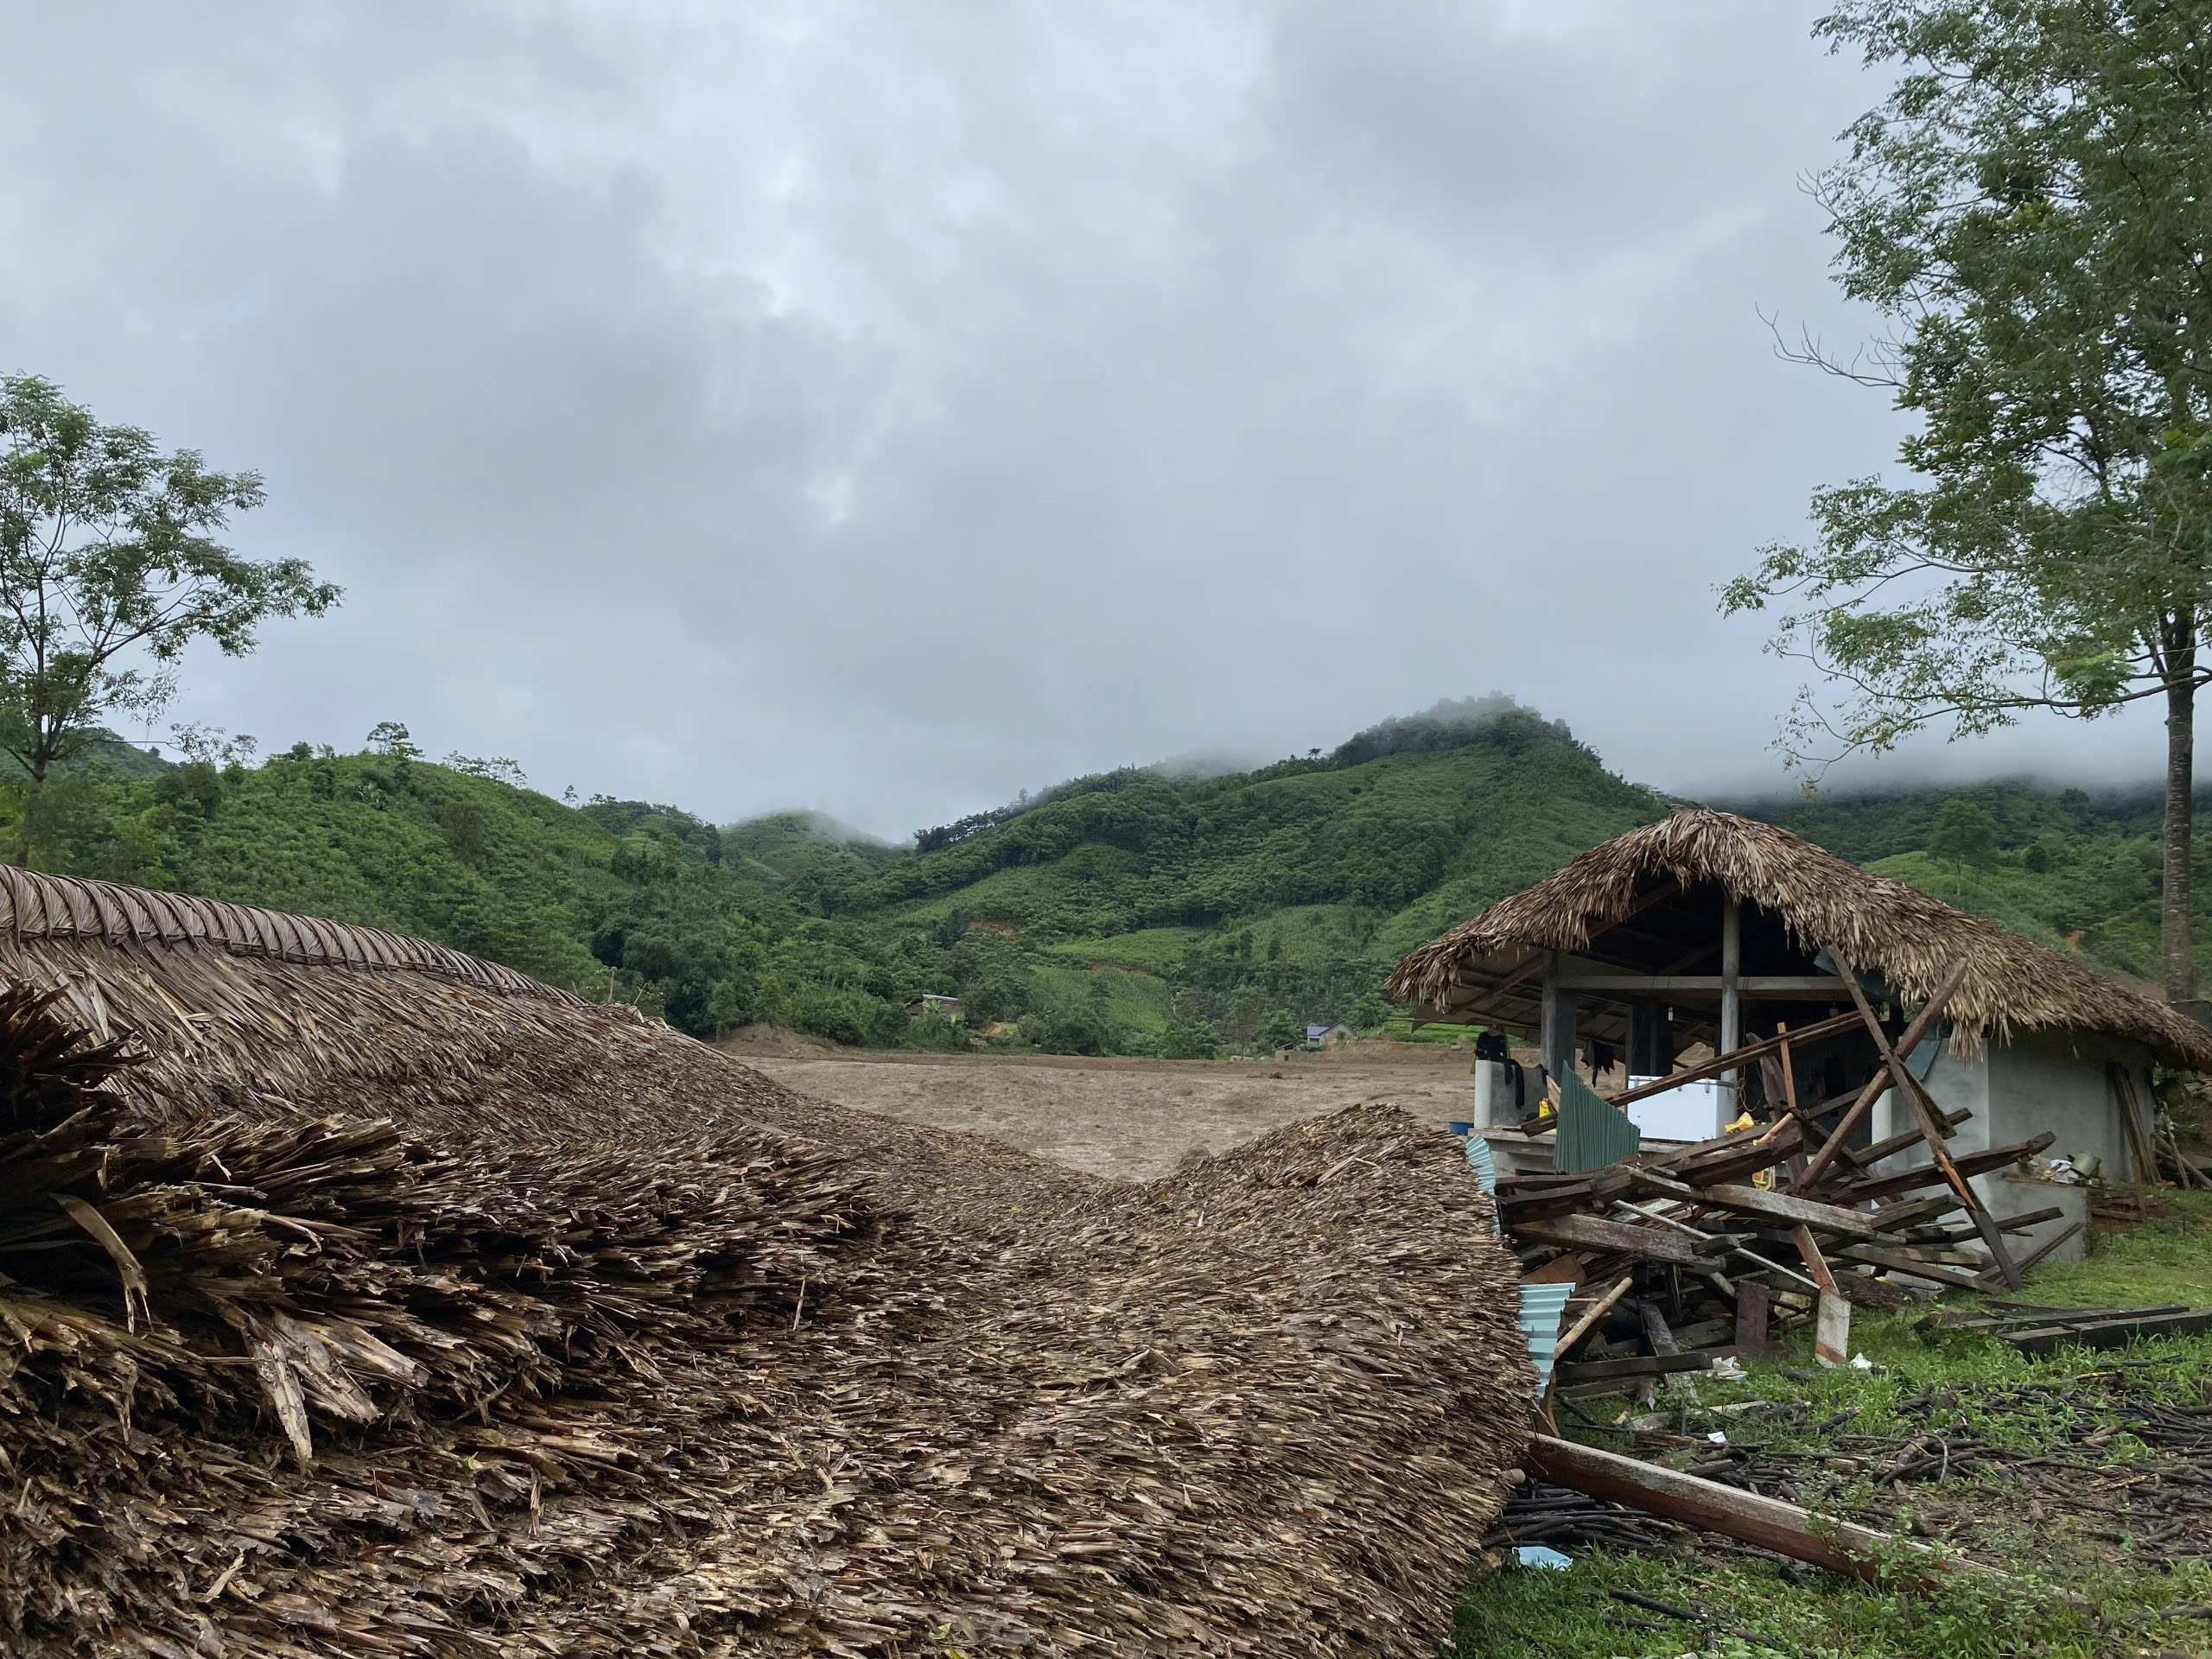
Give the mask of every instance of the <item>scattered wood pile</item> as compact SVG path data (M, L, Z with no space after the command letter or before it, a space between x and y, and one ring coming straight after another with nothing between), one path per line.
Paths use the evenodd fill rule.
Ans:
M1053 1172L1005 1150L763 1093L753 1118L670 1110L696 1140L544 1147L264 1108L263 1121L149 1109L127 1033L92 1039L48 992L0 990L0 1642L8 1653L192 1656L892 1655L928 1652L1430 1653L1445 1637L1471 1551L1516 1482L1529 1431L1530 1370L1516 1318L1514 1267L1450 1139L1381 1106L1299 1125L1141 1188ZM441 1085L438 1115L463 1111L457 1074Z
M2018 1288L2023 1273L2080 1230L2077 1224L2017 1254L2008 1236L2060 1217L2055 1207L1997 1219L1972 1186L1972 1178L2024 1160L2051 1145L2050 1134L1954 1158L1944 1144L1967 1114L1943 1112L1907 1065L1966 975L1956 967L1894 1043L1844 964L1858 1012L1794 1034L1787 1031L1637 1090L1643 1096L1732 1068L1764 1067L1766 1097L1781 1108L1772 1122L1689 1147L1635 1155L1588 1172L1527 1173L1500 1181L1500 1218L1529 1277L1578 1282L1559 1344L1558 1380L1567 1396L1706 1368L1716 1354L1765 1352L1776 1330L1816 1318L1816 1353L1828 1364L1847 1359L1850 1302L1896 1297L1875 1275L1891 1273L1960 1289ZM1789 1045L1854 1023L1869 1033L1880 1065L1863 1089L1811 1104L1798 1102ZM1853 1147L1852 1136L1882 1096L1893 1089L1909 1106L1914 1127L1887 1140Z
M1911 1508L1922 1529L1940 1518L1955 1540L2003 1558L2017 1548L2017 1510L2028 1507L2075 1517L2084 1536L2126 1549L2131 1560L2162 1567L2212 1560L2212 1405L2173 1405L2138 1383L2125 1363L2092 1377L2007 1382L1963 1398L1955 1389L1928 1387L1896 1405L1905 1427L1884 1434L1858 1432L1848 1410L1815 1419L1802 1401L1751 1402L1749 1414L1732 1417L1726 1444L1680 1430L1672 1413L1607 1429L1634 1449L1634 1466L1610 1497L1573 1466L1549 1471L1539 1452L1530 1467L1548 1471L1521 1489L1484 1541L1491 1551L1539 1542L1554 1548L1774 1550L1801 1558L1794 1540L1773 1535L1753 1539L1727 1519L1728 1490L1771 1503L1818 1505L1826 1514L1866 1527L1886 1526L1901 1506ZM2027 1423L2063 1425L2057 1444L2038 1444L2037 1433L1993 1437L1969 1426L2015 1415ZM1997 1481L2015 1495L2009 1503L1942 1503L1943 1495ZM1692 1480L1721 1490L1700 1492L1705 1518L1669 1496ZM2123 1428L2142 1451L2114 1459L2112 1443ZM1815 1541L1831 1542L1842 1535L1824 1523Z

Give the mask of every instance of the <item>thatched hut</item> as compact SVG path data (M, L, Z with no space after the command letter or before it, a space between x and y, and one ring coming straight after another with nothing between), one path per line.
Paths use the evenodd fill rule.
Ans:
M1799 1027L1852 1007L1838 966L1847 963L1873 998L1891 1007L1926 1000L1957 963L1966 968L1936 1044L1915 1059L1931 1094L1948 1110L1967 1110L1954 1152L2011 1144L2050 1129L2056 1153L2090 1153L2115 1172L2132 1168L2130 1135L2113 1071L2141 1092L2150 1066L2212 1070L2212 1033L2159 1001L2052 950L1856 865L1778 827L1715 810L1683 809L1599 846L1407 957L1392 976L1391 994L1436 1019L1471 1021L1536 1034L1548 1070L1618 1056L1626 1075L1664 1077L1681 1050L1700 1041L1722 1052L1783 1024ZM1857 1084L1872 1062L1871 1044L1844 1037L1796 1056L1809 1098ZM1908 1125L1894 1095L1886 1097L1859 1137L1882 1140ZM1985 1193L2000 1215L2031 1207L1998 1191ZM1741 1103L1725 1090L1715 1109L1725 1122Z
M1509 1492L1530 1427L1531 1374L1495 1213L1449 1136L1382 1106L1295 1126L1141 1187L1055 1169L983 1138L922 1129L802 1098L665 1027L421 942L252 909L0 870L0 1639L9 1655L412 1656L1082 1653L1428 1654L1446 1637L1473 1548Z

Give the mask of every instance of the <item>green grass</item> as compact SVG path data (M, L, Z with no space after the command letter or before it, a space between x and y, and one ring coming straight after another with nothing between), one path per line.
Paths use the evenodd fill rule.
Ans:
M2031 1518L2011 1486L1971 1480L1943 1488L1942 1501L1981 1505L1980 1546L2002 1545L2005 1573L1953 1573L1940 1590L1923 1592L1713 1554L1643 1555L1580 1549L1567 1571L1503 1567L1474 1583L1464 1600L1452 1654L1462 1659L1598 1659L1681 1655L1702 1647L1703 1630L1611 1599L1618 1590L1694 1609L1823 1659L1974 1659L2033 1653L2051 1659L2212 1650L2212 1621L2173 1611L2212 1603L2212 1567L2190 1562L2169 1570L2129 1560L2126 1551L2090 1547L2057 1521ZM1780 1360L1746 1366L1744 1380L1698 1379L1705 1412L1691 1411L1681 1426L1758 1440L1777 1452L1832 1450L1821 1426L1840 1411L1853 1414L1840 1433L1902 1437L1926 1427L1931 1408L1977 1439L2029 1453L2099 1460L2119 1474L2149 1454L2133 1435L2118 1431L2091 1452L2083 1441L2122 1422L2109 1380L2123 1370L2130 1393L2191 1407L2212 1399L2212 1337L2142 1343L2124 1355L2073 1349L2031 1358L1979 1333L1922 1334L1923 1308L1854 1313L1853 1346L1884 1369L1875 1372L1815 1367L1802 1335ZM2056 1306L2212 1305L2212 1194L2171 1195L2175 1215L2106 1238L2090 1260L2032 1273L2024 1299ZM1840 1471L1805 1493L1810 1505L1863 1513L1878 1501L1862 1475ZM1732 1418L1709 1408L1753 1400L1802 1406L1796 1418ZM1624 1409L1624 1401L1611 1397L1583 1403L1601 1423ZM1923 1489L1909 1488L1891 1522L1908 1524ZM1622 1438L1576 1427L1573 1437L1622 1450ZM1724 1637L1715 1651L1746 1656L1766 1649Z

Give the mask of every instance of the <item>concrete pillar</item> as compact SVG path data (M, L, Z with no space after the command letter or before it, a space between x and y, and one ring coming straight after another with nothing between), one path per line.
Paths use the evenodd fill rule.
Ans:
M1732 893L1724 897L1722 955L1722 989L1719 1054L1725 1055L1742 1046L1741 948L1741 902ZM1716 1134L1721 1132L1740 1111L1741 1071L1733 1068L1723 1075L1719 1090Z
M1548 1077L1555 1080L1573 1071L1575 1049L1577 1007L1575 996L1560 988L1560 959L1557 952L1548 953L1543 975L1541 1031L1541 1061Z

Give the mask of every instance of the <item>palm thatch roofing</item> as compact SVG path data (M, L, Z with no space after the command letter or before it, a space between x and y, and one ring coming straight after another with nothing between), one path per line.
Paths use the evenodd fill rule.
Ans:
M2038 1029L2098 1033L2140 1043L2169 1064L2212 1070L2212 1033L2157 1000L2044 946L1854 864L1783 829L1722 811L1684 808L1595 848L1531 887L1504 899L1407 957L1392 974L1390 995L1445 1018L1478 1018L1513 1028L1535 1025L1540 982L1532 970L1545 953L1557 952L1580 967L1675 976L1718 972L1724 893L1742 903L1743 969L1746 976L1813 975L1816 953L1827 949L1910 1002L1927 999L1955 964L1967 963L1966 977L1945 1010L1962 1052ZM1833 1004L1833 995L1802 999Z
M379 930L212 900L0 867L0 982L58 991L68 1019L97 1042L133 1033L145 1059L115 1081L144 1109L171 1119L215 1108L258 1118L368 1111L416 1129L515 1132L543 1140L587 1133L619 1140L649 1132L672 1098L735 1104L778 1092L762 1078L622 1005L594 1006L511 969Z
M1357 1106L1135 1186L1048 1166L986 1138L918 1128L798 1096L667 1027L412 941L223 906L7 872L0 962L0 1652L268 1659L788 1655L1432 1655L1447 1637L1473 1550L1518 1478L1534 1382L1518 1322L1517 1269L1455 1141L1388 1106Z

